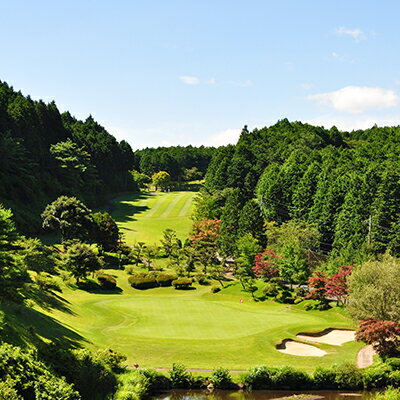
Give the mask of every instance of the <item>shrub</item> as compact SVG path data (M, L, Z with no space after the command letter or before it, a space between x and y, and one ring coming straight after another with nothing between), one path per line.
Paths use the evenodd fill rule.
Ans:
M0 399L3 400L22 400L24 399L20 396L19 396L15 388L15 384L13 380L9 378L8 379L1 381L0 382Z
M396 370L389 373L389 381L392 386L396 387L400 387L400 370Z
M373 399L376 400L400 400L400 389L390 388L385 391L385 392L377 394Z
M228 370L224 368L218 368L213 370L210 379L211 383L213 384L215 388L222 389L229 389L233 387L234 385L230 374Z
M96 358L102 363L110 368L114 371L117 372L123 369L123 363L128 359L125 355L115 351L111 349L104 349L96 352Z
M336 376L335 372L331 368L317 367L314 372L313 375L313 380L314 384L317 389L336 389L337 385L335 380Z
M116 280L112 275L106 274L99 274L98 276L97 274L97 279L101 287L105 289L111 290L115 289L117 285L117 281Z
M193 380L193 378L191 374L187 371L184 365L176 363L172 364L172 368L169 372L169 374L171 382L173 388L190 388L192 384Z
M275 297L278 293L278 291L279 287L275 284L272 282L267 282L263 288L262 291L263 295L267 297Z
M219 286L215 285L211 287L211 291L212 293L216 293L222 290L221 289Z
M35 400L51 400L55 399L60 400L81 400L81 397L77 391L75 391L73 385L69 384L63 379L57 377L47 376L41 376L35 383Z
M160 286L162 287L171 286L173 281L177 279L177 277L173 275L164 273L160 273L156 275L156 279L159 285Z
M391 358L387 358L385 362L392 370L400 370L400 358L393 357Z
M145 377L148 381L148 385L147 394L153 394L162 391L170 389L171 385L170 381L167 377L153 369L147 368L149 369L144 369L136 371Z
M364 388L369 389L385 388L388 385L389 381L390 368L383 364L367 368L363 370L363 378Z
M210 282L207 278L207 276L203 274L198 274L200 275L196 275L195 278L198 283L203 286L207 286L211 283Z
M44 291L49 291L53 290L61 292L61 289L58 283L50 276L43 273L37 273L34 279L39 288Z
M272 382L275 387L281 389L298 389L305 388L309 386L311 382L311 378L306 372L299 370L293 368L288 366L286 366L275 370L272 376Z
M246 389L256 389L254 390L263 389L271 389L272 385L272 378L274 369L263 366L259 366L252 368L246 373L241 376L241 380Z
M339 389L354 390L360 389L362 386L362 373L354 364L350 363L346 363L334 366L333 369L335 373L335 382Z
M144 290L142 289L147 289L157 287L159 286L157 281L155 277L150 275L137 273L129 277L128 281L133 288Z
M176 278L173 282L172 280L172 285L173 285L175 289L182 290L189 289L192 285L192 279L188 278L181 278L177 279Z

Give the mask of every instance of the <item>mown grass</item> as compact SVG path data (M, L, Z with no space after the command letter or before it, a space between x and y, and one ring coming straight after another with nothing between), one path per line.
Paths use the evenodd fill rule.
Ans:
M111 202L111 213L113 217L117 222L121 231L124 235L124 240L129 244L140 241L150 244L158 243L161 238L165 229L170 228L175 230L179 238L183 240L188 236L192 222L190 217L193 209L193 198L196 193L191 191L178 191L174 192L156 192L125 194L114 198Z
M305 311L303 306L283 305L271 301L256 302L246 293L242 292L240 286L236 283L216 294L211 294L209 287L198 286L195 290L185 291L177 291L172 288L159 288L142 291L131 288L127 282L127 275L124 271L108 270L117 277L122 292L115 294L91 293L65 286L63 296L72 309L68 313L61 310L44 310L64 326L74 329L78 335L88 340L91 346L102 347L110 347L126 354L131 365L136 362L141 366L150 367L169 367L175 362L180 362L191 368L212 368L220 366L236 370L262 364L273 366L288 365L311 370L317 365L327 366L344 360L355 361L356 354L362 345L356 343L348 343L342 346L318 345L330 354L320 358L291 356L280 353L275 348L275 344L286 338L294 338L297 333L304 331L318 331L329 327L346 328L354 327L341 308L323 312L317 311Z

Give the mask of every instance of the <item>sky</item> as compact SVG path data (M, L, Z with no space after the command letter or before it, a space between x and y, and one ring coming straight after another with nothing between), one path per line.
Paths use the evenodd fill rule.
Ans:
M106 1L76 0L0 0L0 79L35 99L54 100L61 111L68 110L79 119L84 119L90 114L120 140L127 140L133 149L174 145L200 145L217 146L235 142L245 124L251 129L271 125L284 118L330 127L334 125L342 130L363 129L373 126L400 125L400 2L396 0L180 0L112 0Z

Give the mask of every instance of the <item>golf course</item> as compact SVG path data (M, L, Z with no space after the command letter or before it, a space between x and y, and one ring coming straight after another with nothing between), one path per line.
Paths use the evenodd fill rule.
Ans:
M113 198L110 204L112 216L116 221L121 231L124 235L124 240L129 244L140 241L150 244L154 244L160 240L165 229L169 228L173 229L177 232L177 236L182 240L188 236L190 228L192 222L190 217L193 209L193 199L196 193L191 191L178 191L174 192L150 192L126 194Z
M118 291L105 292L101 290L86 291L77 288L73 280L62 284L63 291L61 295L68 310L44 310L44 312L85 339L82 345L97 348L111 348L127 355L129 364L137 363L143 367L169 368L175 362L180 362L190 368L206 369L221 366L235 371L262 364L274 366L289 365L310 370L314 369L317 358L318 365L327 366L347 360L354 362L362 344L352 341L339 345L312 343L313 348L321 349L322 357L291 355L278 351L276 346L286 339L296 340L296 335L302 332L318 332L329 328L354 329L353 321L345 315L343 308L333 308L327 311L306 311L303 303L295 305L281 304L269 300L261 302L253 299L250 293L243 291L238 281L232 280L218 293L212 293L209 286L202 286L196 283L191 290L176 290L172 287L164 287L142 290L133 289L128 282L129 274L125 270L109 269L105 264L104 272L113 275L117 281ZM126 195L115 198L112 202L112 213L129 244L141 241L152 244L158 242L165 228L174 228L181 239L187 237L191 223L190 216L194 192L172 192L168 193L151 193ZM260 296L263 283L261 281L255 297Z

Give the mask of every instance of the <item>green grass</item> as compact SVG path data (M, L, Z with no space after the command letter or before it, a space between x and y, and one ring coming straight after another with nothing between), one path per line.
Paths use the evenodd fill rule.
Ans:
M179 238L183 240L188 236L192 222L190 218L192 212L194 192L188 191L166 192L156 192L136 194L125 194L114 198L111 202L112 216L117 222L121 231L125 236L125 241L129 244L140 241L150 244L158 243L161 238L165 229L170 228L175 230Z
M246 369L252 366L263 364L270 365L290 365L311 370L317 365L329 366L333 363L346 360L355 361L356 354L361 346L359 343L348 343L342 346L318 345L330 354L320 358L291 356L280 353L275 348L275 344L286 338L294 338L297 333L304 331L317 331L328 327L351 328L353 324L340 308L327 311L305 311L301 305L293 306L278 304L270 301L264 302L255 302L235 284L219 293L211 295L209 287L198 286L196 290L184 291L177 291L172 288L160 288L141 291L131 288L127 282L127 275L124 271L109 270L118 277L118 283L123 291L119 294L108 294L90 293L68 287L64 289L63 297L70 306L69 313L62 310L44 311L63 326L76 331L77 336L83 337L90 342L89 346L110 347L127 355L130 363L138 362L140 366L153 367L170 367L173 362L181 362L192 368L212 368L219 366L235 369Z

